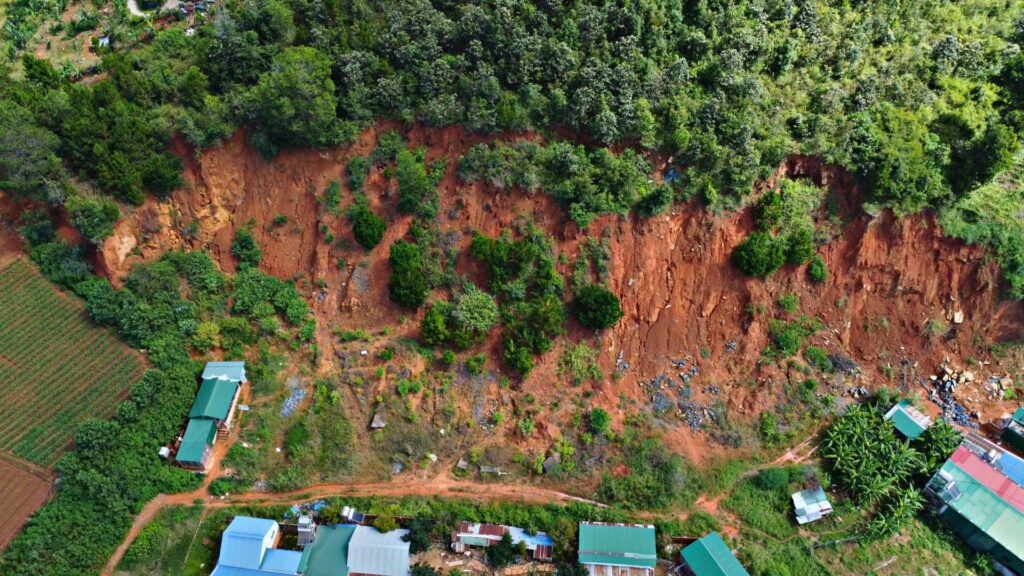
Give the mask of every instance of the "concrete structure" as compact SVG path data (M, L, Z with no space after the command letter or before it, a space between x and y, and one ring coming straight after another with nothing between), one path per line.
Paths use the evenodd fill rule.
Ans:
M989 554L996 563L1019 574L1024 574L1024 460L970 433L961 445L926 485L925 494L935 506L938 513L965 542L976 550Z
M280 537L280 527L276 521L242 516L236 516L222 535L218 562L210 576L241 576L300 575L304 552L275 549Z
M914 440L918 437L933 423L932 419L913 406L909 400L902 400L891 408L885 415L885 419L891 421L896 430L905 437L910 440Z
M636 525L589 523L581 523L579 527L579 543L578 560L586 569L590 576L653 576L657 560L654 526L648 525Z
M452 535L452 550L461 553L471 548L485 548L496 544L501 541L504 535L508 533L514 546L522 542L531 553L534 560L548 562L552 561L553 553L553 541L548 534L542 532L530 533L520 528L501 525L474 523L464 521L459 524L458 531Z
M818 520L832 513L833 509L823 489L819 485L818 487L805 490L792 494L792 499L794 506L797 522L801 525Z
M742 566L717 532L713 532L695 541L684 548L680 553L680 572L685 576L749 576L748 572Z
M242 384L246 381L244 362L209 362L204 370L202 381L189 415L189 421L177 450L176 461L181 467L204 472L208 467L216 439L225 437L230 431L236 406L239 398Z

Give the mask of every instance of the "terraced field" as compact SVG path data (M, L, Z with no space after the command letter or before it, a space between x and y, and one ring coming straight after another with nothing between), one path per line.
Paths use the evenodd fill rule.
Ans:
M49 469L57 462L72 440L78 425L88 417L109 417L116 406L142 374L144 366L140 357L107 331L93 324L81 304L58 291L29 264L20 259L0 271L0 451Z

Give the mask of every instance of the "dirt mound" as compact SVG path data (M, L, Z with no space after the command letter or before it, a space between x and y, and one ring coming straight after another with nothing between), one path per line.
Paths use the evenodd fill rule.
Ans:
M730 263L730 253L754 226L748 211L713 215L695 203L676 205L671 213L646 220L615 216L601 217L590 226L590 234L606 237L611 256L608 284L621 298L626 317L601 337L600 364L608 378L594 389L593 403L609 408L620 422L624 414L649 406L663 389L672 413L685 374L697 413L716 404L749 420L773 404L785 375L773 366L756 367L768 343L768 321L779 295L795 294L801 297L800 313L820 318L827 327L812 337L812 343L850 358L862 368L861 383L870 387L884 378L911 383L947 357L985 359L990 343L1020 339L1024 317L1022 304L1003 298L999 272L982 250L943 236L933 218L924 215L898 219L887 213L873 218L854 206L859 198L853 178L843 170L806 157L792 157L776 177L806 177L830 188L847 207L841 237L820 249L831 272L825 285L811 285L802 269L784 268L767 281L745 278ZM267 162L239 135L221 147L198 156L180 141L174 147L186 163L186 186L166 202L151 201L123 220L99 252L100 268L115 281L125 276L132 262L152 258L169 248L207 248L225 271L235 269L229 246L237 228L251 224L265 256L260 268L282 278L298 278L318 317L320 350L333 350L332 327L378 329L390 325L396 336L415 334L416 318L407 318L387 299L387 246L407 233L410 219L393 211L396 192L379 171L372 172L366 188L371 204L390 221L384 241L369 253L356 246L346 219L325 213L317 199L332 180L341 178L348 158L370 153L383 129L398 129L412 145L425 145L429 158L449 157L448 171L440 186L439 222L462 248L468 245L473 229L495 236L523 215L547 230L571 261L588 235L577 228L547 196L459 183L455 175L456 158L481 139L455 128L438 129L382 124L365 131L353 144L325 151L289 151ZM563 392L557 370L559 347L544 356L522 387L545 406ZM719 449L683 422L668 429L679 450L698 460ZM573 407L565 405L555 412L545 411L537 428L552 438ZM1004 408L994 403L983 408L984 418L999 416ZM576 326L569 335L576 339L593 336ZM845 393L848 380L825 392ZM562 263L559 270L569 278L572 264ZM473 272L469 262L459 261L459 270ZM333 355L323 354L324 370L330 367ZM937 325L948 326L942 335L933 334ZM342 205L352 202L346 189Z

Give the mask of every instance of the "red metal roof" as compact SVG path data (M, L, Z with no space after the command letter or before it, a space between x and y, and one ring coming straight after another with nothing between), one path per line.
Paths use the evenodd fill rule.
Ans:
M492 536L499 537L503 536L507 529L504 525L484 524L478 524L465 521L460 522L459 534L470 534L484 536Z
M949 459L981 484L997 494L1019 512L1024 513L1024 489L1009 478L990 465L964 446L960 446Z

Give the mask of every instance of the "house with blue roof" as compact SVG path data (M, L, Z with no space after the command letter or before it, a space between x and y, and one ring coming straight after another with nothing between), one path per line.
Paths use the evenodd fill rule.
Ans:
M490 524L474 523L462 521L459 526L458 531L452 535L452 549L459 554L470 548L478 547L482 548L495 545L501 541L506 533L510 536L512 544L518 546L521 541L534 560L548 562L552 561L553 555L553 540L549 535L543 532L529 532L518 527Z
M241 360L230 362L208 362L204 370L201 383L189 416L189 421L177 449L176 462L183 467L204 472L209 466L216 439L226 437L230 430L236 405L240 396L242 385L246 382L245 365Z
M276 549L281 533L280 525L273 520L241 516L236 516L222 535L219 557L211 576L257 576L280 575L296 576L303 573L307 552Z

